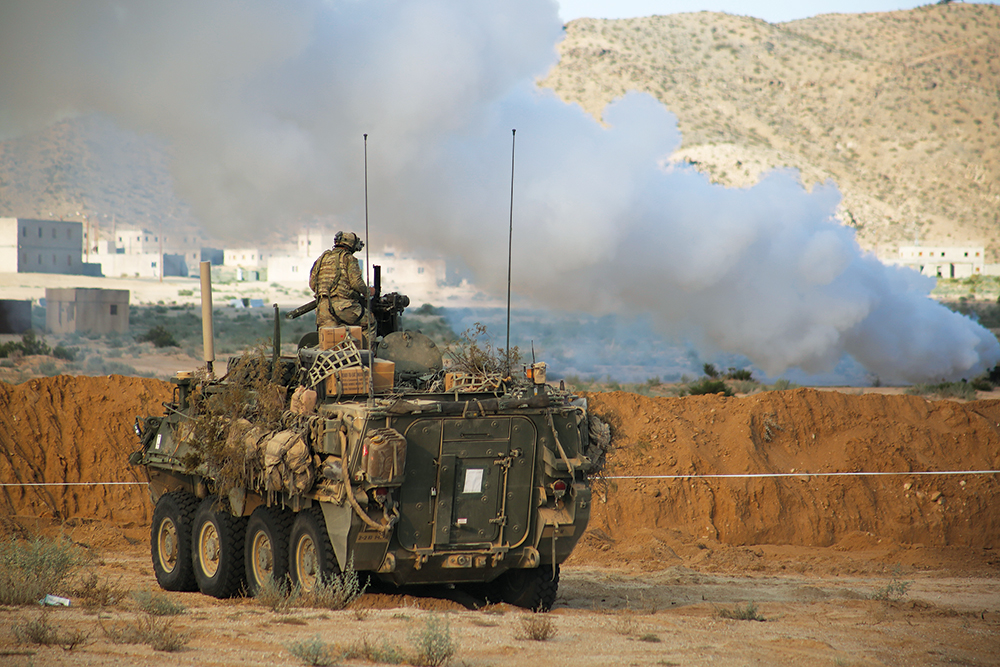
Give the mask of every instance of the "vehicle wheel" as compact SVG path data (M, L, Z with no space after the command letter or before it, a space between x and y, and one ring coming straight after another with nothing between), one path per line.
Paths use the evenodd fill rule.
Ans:
M244 547L245 574L248 590L251 595L256 595L269 578L282 584L288 575L288 543L294 516L291 512L275 507L260 506L252 514L247 525Z
M247 522L244 517L236 517L218 507L219 501L216 496L209 496L202 501L195 514L192 531L192 558L194 573L199 589L202 593L218 598L228 598L238 593L244 580L244 539Z
M162 495L155 507L152 519L151 534L151 552L153 568L157 582L164 590L175 591L197 591L197 584L193 573L191 551L192 521L199 502L197 497L185 491L177 491Z
M559 567L556 566L554 574L551 564L531 569L512 569L503 574L496 582L496 592L503 601L516 606L536 611L546 612L550 610L556 598L559 580Z
M297 514L292 528L289 546L289 572L292 584L298 585L303 592L312 591L321 579L327 579L339 573L339 568L327 530L321 508L314 506Z

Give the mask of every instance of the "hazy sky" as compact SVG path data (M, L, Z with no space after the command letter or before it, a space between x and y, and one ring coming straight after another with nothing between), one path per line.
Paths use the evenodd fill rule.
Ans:
M708 10L760 18L772 23L788 21L829 13L853 13L889 11L914 8L921 5L934 4L933 0L919 2L906 0L730 0L559 0L561 18L566 22L579 17L602 18L626 18Z

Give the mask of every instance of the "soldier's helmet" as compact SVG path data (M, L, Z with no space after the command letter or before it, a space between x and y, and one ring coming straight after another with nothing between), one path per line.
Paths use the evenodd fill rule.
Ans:
M364 243L354 232L348 232L338 231L335 236L334 243L335 247L343 247L347 249L352 253L360 251L364 247Z

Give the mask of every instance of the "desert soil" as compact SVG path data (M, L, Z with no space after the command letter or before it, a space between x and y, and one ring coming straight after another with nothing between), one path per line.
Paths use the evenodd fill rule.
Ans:
M277 614L248 598L220 601L193 593L165 593L188 610L171 622L190 637L184 650L158 653L145 645L113 644L102 629L142 618L133 599L100 609L78 605L50 610L50 621L62 631L79 630L89 639L72 650L15 644L13 628L41 615L39 608L0 608L0 665L137 665L298 665L286 646L315 636L343 646L367 641L409 647L413 633L432 614L446 619L459 646L452 663L469 665L544 664L557 659L583 665L883 665L996 665L1000 639L1000 508L996 475L819 477L818 473L840 471L1000 470L1000 401L929 401L917 397L798 389L744 397L649 398L620 392L589 395L590 407L612 423L616 435L603 480L597 482L591 526L562 572L560 594L550 618L557 634L544 643L520 638L523 612L503 605L474 610L472 599L448 588L412 591L371 590L346 611L299 609ZM130 426L136 415L161 413L172 385L149 378L59 376L0 387L0 483L130 481L134 486L2 487L0 536L64 533L94 558L88 570L128 591L157 591L148 552L150 506L139 471L128 466L126 456L136 445ZM795 477L658 479L637 476L793 472ZM727 620L722 612L745 607L754 602L764 622ZM901 582L907 590L892 600L872 599L872 595Z

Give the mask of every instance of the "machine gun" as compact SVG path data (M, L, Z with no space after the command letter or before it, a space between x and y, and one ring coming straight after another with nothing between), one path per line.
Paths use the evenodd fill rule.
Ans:
M374 295L371 302L371 310L376 323L376 336L384 336L399 330L401 326L401 314L410 303L408 296L395 292L381 295L381 266L374 265ZM318 305L318 299L314 299L285 314L287 319L295 319L316 309Z

